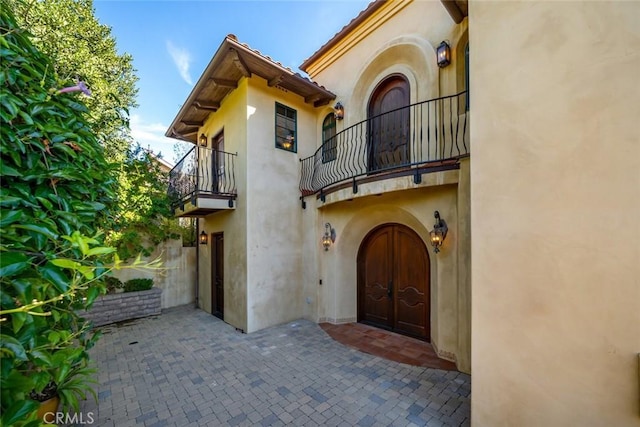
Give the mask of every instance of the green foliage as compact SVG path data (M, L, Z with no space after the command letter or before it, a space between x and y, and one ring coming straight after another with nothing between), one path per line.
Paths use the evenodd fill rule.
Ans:
M120 289L124 288L124 284L122 281L115 277L111 276L105 276L104 279L105 284L107 293L111 294L115 293Z
M124 283L124 292L131 292L148 290L152 288L154 283L153 279L147 278L135 278L137 279L132 279Z
M14 8L16 18L22 28L28 28L33 37L33 43L45 54L52 59L52 71L66 80L83 80L92 91L92 98L84 100L90 112L88 123L92 131L105 148L107 157L112 161L119 160L130 143L130 131L128 127L129 110L136 106L135 100L137 93L136 85L137 79L130 54L118 54L115 38L112 36L110 27L100 24L94 14L93 4L92 0L50 0L44 1L28 0L9 0L9 4Z
M126 157L117 170L119 185L117 191L117 198L118 210L112 221L107 237L109 245L117 248L119 256L123 259L128 259L140 253L148 257L158 244L168 239L176 239L180 237L180 229L170 210L170 203L167 192L168 172L153 154L137 145L133 145L127 152Z
M197 218L179 218L178 223L179 231L182 238L183 247L194 247L198 244L196 235L197 223Z
M147 152L132 143L129 126L129 110L136 106L135 99L137 93L135 72L131 55L117 53L116 42L108 26L100 24L94 13L92 0L57 0L39 1L9 0L15 9L18 21L34 35L33 42L39 49L52 58L53 70L60 76L85 81L92 92L92 96L84 100L90 112L87 123L104 148L107 160L112 163L117 183L116 200L109 223L104 228L108 243L116 247L120 256L126 260L141 252L148 256L160 242L170 238L177 238L181 230L169 211L166 193L166 173L161 172L159 163Z
M105 256L112 256L113 249L105 246L99 228L106 220L113 205L113 179L99 142L92 132L83 100L87 97L76 92L63 93L50 59L33 46L27 33L19 28L8 5L3 0L0 4L0 48L2 56L0 67L0 173L4 179L0 191L0 374L2 425L21 425L32 421L37 403L33 398L53 383L57 388L64 408L75 407L90 389L86 376L90 374L87 351L98 338L77 313L91 306L96 297L105 291L101 278L107 271Z

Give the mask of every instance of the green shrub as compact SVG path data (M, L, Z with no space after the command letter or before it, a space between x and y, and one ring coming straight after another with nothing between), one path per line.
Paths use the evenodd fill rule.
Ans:
M107 291L107 293L111 294L116 293L119 289L123 289L124 285L122 281L115 277L111 276L106 276L104 279L106 285Z
M124 283L124 292L128 292L141 291L148 290L152 288L154 283L153 279L147 278L135 278L137 279L132 279Z
M103 150L87 122L88 113L81 92L90 93L83 82L58 81L51 60L32 44L29 34L18 26L10 8L4 1L0 1L0 172L2 179L0 198L0 426L34 425L38 400L46 391L53 389L60 396L64 410L78 409L80 400L93 391L89 385L92 373L87 350L93 346L98 337L80 316L105 289L102 277L107 270L105 257L114 251L103 244L99 226L108 218L114 195L112 175L105 160Z

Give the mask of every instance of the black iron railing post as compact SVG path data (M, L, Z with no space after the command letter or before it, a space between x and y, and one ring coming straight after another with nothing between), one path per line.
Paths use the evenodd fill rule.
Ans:
M200 166L199 168L201 158L200 151L203 148L198 145L196 147L195 172L195 190L197 193L200 189Z
M176 165L169 173L169 186L168 191L173 209L188 200L195 200L198 195L206 195L215 197L234 198L237 194L235 179L235 160L237 153L228 153L197 146L191 149Z

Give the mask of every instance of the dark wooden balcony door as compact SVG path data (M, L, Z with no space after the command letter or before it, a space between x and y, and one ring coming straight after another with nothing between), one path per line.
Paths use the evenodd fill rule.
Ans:
M212 191L216 194L223 192L224 184L224 132L222 131L212 139L212 174L213 180Z
M410 102L408 81L402 76L394 75L383 81L373 93L369 102L368 111L368 171L373 172L380 170L408 164L410 158L409 145L410 121L409 108L402 107L408 107Z
M418 235L408 227L397 224L386 224L375 229L366 236L360 247L357 260L358 286L358 321L425 340L430 341L430 332L429 287L430 269L429 258L426 247Z
M220 319L224 319L224 261L223 254L224 250L223 243L223 233L214 233L211 235L212 245L212 269L211 298L212 314Z

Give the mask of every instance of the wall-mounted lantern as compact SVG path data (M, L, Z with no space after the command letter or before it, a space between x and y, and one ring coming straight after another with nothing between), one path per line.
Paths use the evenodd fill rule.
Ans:
M344 106L339 102L335 104L334 109L334 118L337 120L342 120L344 117Z
M202 133L199 138L199 144L202 146L206 147L207 145L207 136L203 133Z
M293 144L294 144L295 138L292 133L290 135L286 137L286 139L282 142L282 146L283 148L288 150L292 148Z
M437 253L440 251L439 249L447 235L448 228L445 221L441 219L438 211L434 211L434 215L436 222L434 225L434 229L430 233L430 239L431 243L434 248L434 252Z
M446 41L442 41L440 45L438 46L436 51L437 55L437 65L441 68L443 68L450 64L451 60L451 56L450 47Z
M325 231L324 235L322 239L322 244L326 252L329 248L335 241L336 237L336 232L334 228L333 229L330 223L326 223L325 226Z
M208 236L206 232L204 231L202 231L199 236L199 241L201 245L207 245L208 243Z

